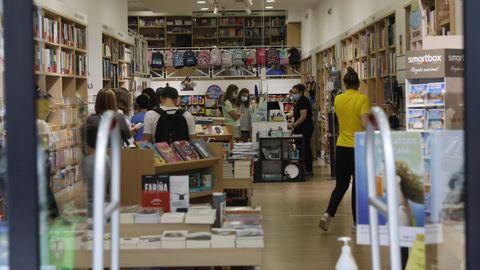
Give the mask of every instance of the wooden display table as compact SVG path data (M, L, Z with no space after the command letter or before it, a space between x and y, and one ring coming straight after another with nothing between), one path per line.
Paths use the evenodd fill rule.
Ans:
M137 237L151 235L162 235L163 231L172 230L185 230L189 232L205 232L211 231L212 225L204 224L187 224L184 223L180 224L120 224L120 237ZM106 226L106 233L110 233L110 226Z

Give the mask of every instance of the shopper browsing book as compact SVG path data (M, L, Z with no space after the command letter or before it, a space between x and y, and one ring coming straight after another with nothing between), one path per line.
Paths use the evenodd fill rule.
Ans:
M142 94L136 98L136 104L135 102L136 110L137 111L135 114L132 118L132 131L134 138L135 142L142 141L143 139L143 129L145 115L148 110L150 99L148 95Z
M195 122L193 117L190 113L178 108L177 106L179 97L178 92L175 88L169 87L165 87L161 94L161 106L156 109L148 111L145 115L144 122L144 132L143 139L151 143L166 142L171 143L175 141L195 139Z
M344 82L346 86L347 90L335 98L334 105L335 111L337 115L339 124L339 136L336 147L336 185L332 193L326 213L321 217L319 227L325 231L328 230L331 219L335 216L337 209L350 185L350 179L352 179L352 213L355 229L356 219L356 205L355 182L355 168L354 147L355 143L354 138L356 132L360 132L365 130L369 108L369 103L368 96L358 91L360 83L357 73L353 68L349 67L344 77Z
M311 138L313 134L314 128L312 117L312 107L309 98L305 95L309 95L304 84L296 84L290 92L292 100L294 101L294 110L293 112L294 122L288 125L293 129L293 134L299 134L303 135L304 139L305 147L305 164L306 176L313 176L313 160L311 148Z
M251 119L252 111L250 104L250 94L248 89L242 88L239 93L239 97L237 100L237 107L239 108L240 114L240 120L239 118L240 125L241 137L244 142L248 142L250 139L250 135L252 127L252 123Z
M233 137L237 139L240 138L240 122L239 120L241 115L240 114L236 107L238 95L238 87L232 84L228 86L225 95L222 106L223 115L225 119L224 123L227 125L233 126Z

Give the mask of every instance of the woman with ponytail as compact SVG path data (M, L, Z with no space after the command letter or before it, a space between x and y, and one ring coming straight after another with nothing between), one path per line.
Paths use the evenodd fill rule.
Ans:
M336 144L336 185L332 193L326 213L321 217L319 227L325 231L328 231L329 224L331 220L335 215L337 209L350 185L350 179L352 179L352 208L353 222L352 231L355 230L356 218L355 174L355 170L354 147L355 143L354 138L356 132L364 131L367 123L367 116L369 112L369 103L368 96L358 91L360 84L357 72L353 68L349 67L344 77L344 83L346 87L346 91L335 98L334 105L335 113L337 114L339 126L339 137Z

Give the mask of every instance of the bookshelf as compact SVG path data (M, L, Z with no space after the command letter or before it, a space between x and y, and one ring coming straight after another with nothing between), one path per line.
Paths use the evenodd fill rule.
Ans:
M88 100L87 77L87 21L84 15L68 10L64 13L35 4L34 8L34 25L33 30L35 55L34 68L37 86L51 95L50 113L46 120L51 130L48 140L49 158L51 162L50 176L50 186L55 194L80 181L80 171L79 166L81 158L81 148L80 126L86 117L86 105Z
M134 38L115 30L108 26L103 25L102 42L102 66L103 88L117 88L122 87L130 91L134 68L133 59L134 50L133 49L135 42Z
M395 80L396 74L396 53L395 30L395 14L393 13L367 26L361 30L348 36L341 41L341 52L342 70L344 73L347 67L353 67L357 72L361 82L360 91L368 95L369 99L372 104L381 106L385 105L385 98L384 91L386 78Z

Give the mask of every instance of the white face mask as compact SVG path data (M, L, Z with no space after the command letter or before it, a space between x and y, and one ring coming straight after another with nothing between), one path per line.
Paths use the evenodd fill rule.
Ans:
M241 99L241 101L245 102L248 101L248 97L244 96L242 96Z

